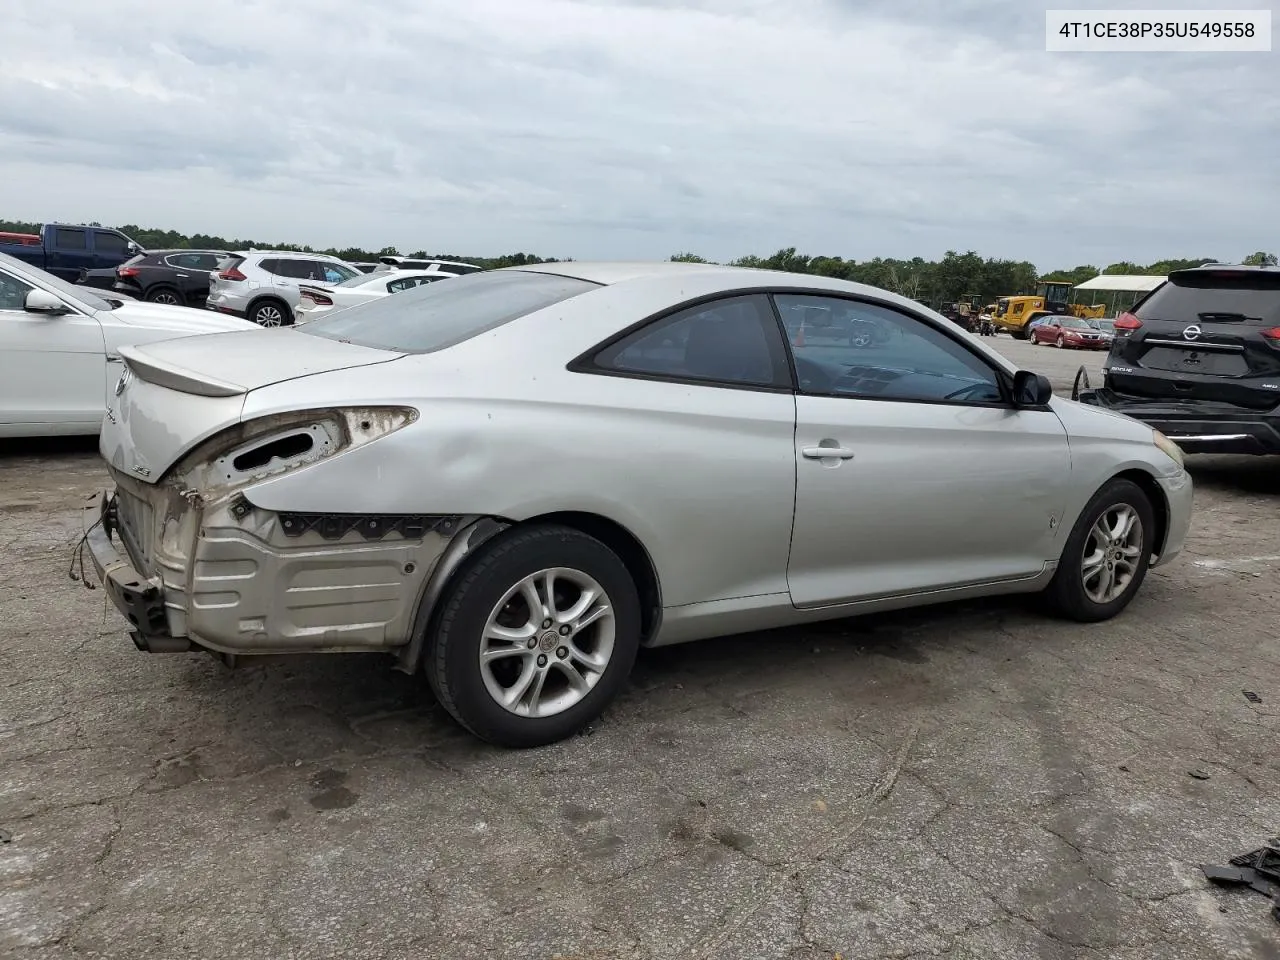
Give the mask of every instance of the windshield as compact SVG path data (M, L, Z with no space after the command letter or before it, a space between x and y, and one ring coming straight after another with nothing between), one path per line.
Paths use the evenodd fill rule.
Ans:
M1063 328L1076 329L1091 329L1091 325L1082 319L1072 318L1062 318L1059 322Z
M94 310L112 310L118 305L118 301L114 303L103 298L92 292L92 288L85 285L75 285L68 283L52 274L4 254L0 253L0 267L7 266L13 268L19 279L25 273L35 277L46 287L87 306Z
M390 297L347 308L332 316L318 319L299 327L300 332L377 349L411 353L426 353L445 349L501 325L602 286L589 281L543 273L514 270L500 270L452 278L450 283L429 283Z

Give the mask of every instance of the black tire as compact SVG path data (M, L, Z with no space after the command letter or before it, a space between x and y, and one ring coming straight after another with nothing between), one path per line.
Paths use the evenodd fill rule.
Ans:
M156 287L147 291L144 299L146 302L170 304L173 305L184 305L182 296L178 291L170 287Z
M509 530L490 541L463 567L441 597L439 611L433 620L424 667L430 687L439 701L460 724L480 739L501 747L524 748L543 746L569 737L598 717L626 683L639 649L641 622L639 594L628 570L615 553L598 540L571 528L557 525L540 525ZM614 640L612 654L594 686L578 702L559 713L544 717L518 716L497 703L486 686L479 662L482 638L489 615L505 594L523 579L549 567L565 567L580 571L597 582L608 596L613 613Z
M1079 516L1067 540L1054 577L1045 592L1045 598L1056 614L1080 622L1099 622L1116 616L1131 602L1145 578L1154 546L1155 522L1154 509L1146 493L1132 481L1121 479L1113 479L1101 487ZM1135 511L1141 524L1141 545L1134 572L1121 593L1110 602L1100 603L1088 595L1082 573L1084 553L1090 542L1090 533L1094 525L1106 513L1119 505L1127 505Z
M246 316L251 321L261 326L268 327L288 326L293 324L293 315L289 307L281 301L273 299L264 299L256 302L251 306Z

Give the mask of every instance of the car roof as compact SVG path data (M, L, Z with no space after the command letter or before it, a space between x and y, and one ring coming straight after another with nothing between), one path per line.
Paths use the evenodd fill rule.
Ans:
M327 254L292 250L269 250L255 249L235 251L234 255L245 258L271 256L285 256L303 259L310 259L341 263L346 263L338 258Z
M155 249L145 251L145 255L152 256L166 256L176 254L190 253L203 254L213 254L226 255L230 251L208 248L166 248L164 249Z
M715 284L726 290L762 287L839 292L892 302L917 310L925 305L881 288L851 281L823 276L757 268L677 261L636 261L596 262L565 261L500 268L501 270L536 272L569 277L607 286L641 280L663 280L678 283L682 277L693 277Z

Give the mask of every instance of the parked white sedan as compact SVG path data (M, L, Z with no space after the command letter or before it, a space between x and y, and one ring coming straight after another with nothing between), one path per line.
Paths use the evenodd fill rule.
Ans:
M119 347L202 333L256 329L250 322L183 307L141 302L81 285L75 285L0 253L0 437L21 437L98 434L110 394L123 369Z
M1193 491L1178 448L1142 423L1054 396L1045 377L1018 368L935 312L883 290L823 277L682 263L599 264L567 262L475 273L350 308L290 329L217 335L130 348L100 445L114 487L85 513L92 561L143 651L209 650L224 656L318 652L390 652L404 671L424 671L441 702L468 729L491 742L527 746L564 738L598 715L624 684L639 648L942 601L1010 593L1042 593L1062 615L1084 622L1114 617L1136 596L1149 565L1168 562L1183 547ZM815 309L882 329L865 343L803 327Z
M299 304L295 311L295 322L301 323L334 311L409 290L421 285L458 276L440 269L396 269L388 268L361 275L330 287L319 287L305 283L299 283Z

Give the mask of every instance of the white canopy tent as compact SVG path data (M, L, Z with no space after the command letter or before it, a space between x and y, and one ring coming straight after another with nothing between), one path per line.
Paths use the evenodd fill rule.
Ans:
M1151 275L1109 275L1103 274L1076 285L1076 290L1084 290L1106 292L1131 292L1144 293L1152 291L1166 281L1167 277Z

